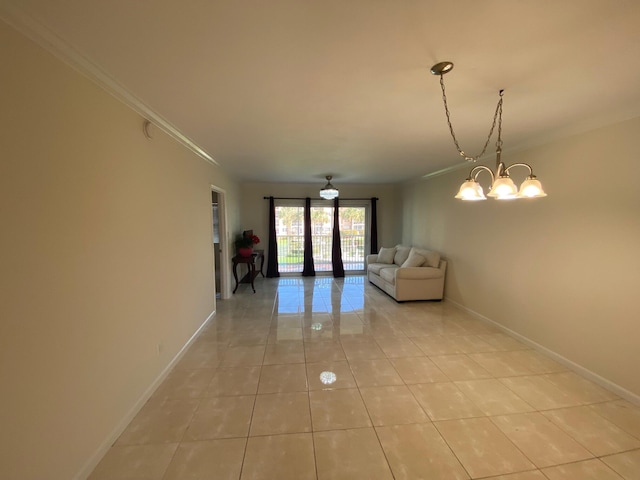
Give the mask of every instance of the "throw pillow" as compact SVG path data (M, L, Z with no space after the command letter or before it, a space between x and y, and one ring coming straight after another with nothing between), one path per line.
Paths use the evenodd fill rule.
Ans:
M401 266L402 267L418 267L422 266L425 261L425 257L416 253L412 251L407 259Z
M380 251L378 254L377 263L392 264L394 259L395 251L395 247L393 248L388 248L382 247L381 246Z
M414 251L418 254L422 255L426 259L425 266L433 267L438 268L440 261L440 254L437 252L431 251L424 249L418 248L414 248Z

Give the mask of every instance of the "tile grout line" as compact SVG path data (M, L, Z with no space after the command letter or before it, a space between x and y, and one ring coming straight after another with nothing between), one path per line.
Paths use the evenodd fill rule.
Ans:
M258 382L256 386L256 390L253 403L252 410L249 422L243 455L238 479L241 479L245 465L245 462L248 449L248 444L251 432L252 422L253 424L253 418L257 401L257 398L259 390L260 380L262 376L262 368L264 365L264 359L266 355L266 344L265 346L265 350L263 353L263 357L262 362L260 365L260 373L258 377Z
M461 468L463 469L469 478L469 479L473 479L471 474L461 460L458 455L451 446L438 427L435 421L432 420L432 424L438 433L438 434L447 447L451 453L456 459Z

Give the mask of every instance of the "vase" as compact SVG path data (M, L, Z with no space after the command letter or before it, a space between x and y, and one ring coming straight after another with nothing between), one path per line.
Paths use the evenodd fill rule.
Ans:
M253 253L253 247L238 247L237 251L238 255L242 256L243 257L250 257Z

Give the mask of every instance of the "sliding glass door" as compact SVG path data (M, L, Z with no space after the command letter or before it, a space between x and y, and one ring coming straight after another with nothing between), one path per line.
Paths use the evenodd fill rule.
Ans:
M292 273L296 272L301 273L303 268L304 252L304 207L288 204L278 206L277 204L275 209L276 221L276 236L278 247L278 267L281 274Z
M364 272L364 260L366 248L366 230L367 206L340 206L339 209L341 246L344 267L345 271L351 271Z
M304 253L304 212L303 201L295 202L287 201L276 207L276 234L278 245L278 263L280 273L301 273L303 269ZM364 258L368 241L367 233L368 229L368 204L360 202L339 207L341 246L345 272L358 273L364 272ZM327 202L318 201L311 204L311 224L314 263L316 272L332 272L331 254L333 221L333 206L327 206Z

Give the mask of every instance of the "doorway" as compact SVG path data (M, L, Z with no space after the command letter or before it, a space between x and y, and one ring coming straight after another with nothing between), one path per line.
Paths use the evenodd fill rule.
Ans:
M215 293L216 299L226 299L230 298L229 289L229 277L230 275L228 262L223 259L228 258L227 231L226 224L225 191L212 185L211 189L212 219L212 232L213 262Z

